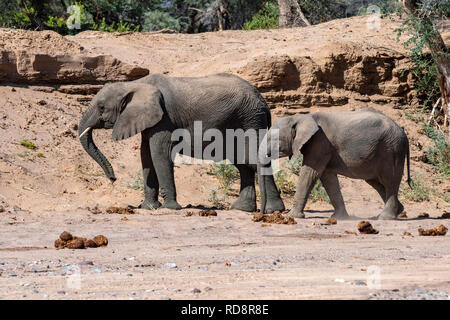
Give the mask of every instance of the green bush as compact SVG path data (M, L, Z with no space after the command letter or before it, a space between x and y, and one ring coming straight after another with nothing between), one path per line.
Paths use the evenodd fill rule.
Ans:
M294 174L298 176L302 166L303 159L303 155L301 155L296 159L292 159L286 163L286 167Z
M126 22L120 21L116 26L115 22L109 25L106 22L105 18L102 18L102 20L100 24L98 24L94 23L91 28L92 30L108 32L129 32L127 31L139 32L140 26L136 26L135 28L132 28L130 24Z
M243 30L270 29L278 28L279 17L280 11L278 6L275 2L267 1L262 9L257 12L252 18L251 20L246 22L243 27Z
M433 140L434 146L428 147L426 153L428 161L434 166L443 174L447 177L450 177L450 142L442 131L437 130L427 125L424 125L423 129L426 134Z
M429 201L433 190L425 185L423 178L423 174L416 174L414 179L411 180L411 187L406 184L402 184L400 188L400 194L406 199L416 202Z
M207 174L216 176L219 182L225 193L229 192L232 184L240 177L238 169L232 164L227 163L224 161L218 163L214 163L208 168Z
M23 146L31 150L35 150L36 148L35 144L32 142L28 140L23 140L19 143Z
M281 169L275 175L275 182L278 189L279 189L282 194L287 195L291 195L295 194L295 184L292 180L289 174L285 170Z
M143 26L143 31L155 31L163 29L170 29L176 31L181 31L181 26L179 20L173 17L169 13L162 11L158 10L154 10L145 13L144 18Z
M330 203L330 200L328 195L322 184L320 180L317 180L317 181L312 190L308 199L314 202L322 201Z
M208 197L208 201L216 208L220 210L226 209L227 206L225 202L227 198L226 196L219 197L219 192L217 188L213 189L210 189L210 191Z

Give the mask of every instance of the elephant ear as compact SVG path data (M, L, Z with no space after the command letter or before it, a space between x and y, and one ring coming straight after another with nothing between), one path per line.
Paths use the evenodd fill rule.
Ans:
M305 115L300 115L294 116L293 137L292 150L293 154L293 158L296 159L300 156L302 147L310 140L319 129L319 127L316 122L312 116L308 114L303 114Z
M148 128L155 126L163 117L163 97L160 91L151 85L141 84L137 84L126 93L125 97L122 98L120 114L117 119L113 128L112 136L114 140L122 140L130 137Z

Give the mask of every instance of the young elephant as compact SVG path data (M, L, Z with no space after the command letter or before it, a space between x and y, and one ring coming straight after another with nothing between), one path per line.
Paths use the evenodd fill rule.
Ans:
M293 208L289 214L294 217L304 218L304 208L309 195L317 179L321 180L335 210L333 216L339 219L348 218L348 216L340 189L337 174L357 179L363 179L377 191L386 204L378 219L395 219L398 214L403 211L403 206L398 199L398 192L403 173L405 156L407 160L408 182L410 184L409 155L409 142L404 130L397 125L392 119L373 109L363 109L355 112L346 112L302 114L281 118L274 122L272 129L279 129L279 157L287 156L297 158L301 153L304 157L297 185Z

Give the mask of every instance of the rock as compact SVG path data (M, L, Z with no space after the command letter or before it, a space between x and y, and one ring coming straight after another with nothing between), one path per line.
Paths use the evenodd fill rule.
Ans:
M97 245L98 247L107 246L108 244L108 240L105 236L101 235L98 235L94 237L93 240Z
M67 243L65 247L69 249L83 249L85 248L84 243L84 239L80 238L75 238Z
M68 54L58 55L41 54L28 52L24 50L20 51L11 51L3 49L0 52L0 68L3 72L0 73L0 83L41 84L68 84L72 85L89 84L102 84L113 81L128 81L140 78L149 74L149 70L122 62L109 55L88 56L84 55L72 55Z
M330 218L326 220L326 222L321 225L333 225L337 224L337 220L333 217L330 217Z
M84 242L84 246L87 248L94 248L98 247L97 243L93 240L89 239L85 241Z
M166 266L169 268L174 269L172 268L177 268L177 267L176 263L166 263Z
M203 210L199 211L199 216L217 216L217 212L214 210Z
M358 225L357 227L360 233L363 234L378 234L379 232L379 231L373 228L371 224L367 221L361 221Z
M340 42L332 42L321 48L317 48L313 54L290 53L290 55L261 55L237 70L237 74L255 85L268 103L288 114L296 109L314 106L333 106L347 104L350 96L360 100L369 99L377 103L401 102L405 101L412 89L411 80L403 72L408 70L407 59L403 54L385 47L369 48L354 42L338 41Z
M420 213L417 217L417 219L425 219L429 218L429 214L425 212Z
M201 293L201 290L197 288L194 288L192 291L192 293L197 294Z
M59 237L62 241L69 241L73 239L73 237L69 232L65 231L61 233Z
M257 212L254 215L252 221L257 222L261 222L279 224L296 224L295 219L290 216L283 216L281 212L280 211L276 211L271 214L264 214Z
M0 207L0 213L5 211L5 209L1 204Z
M420 228L418 229L419 235L424 236L443 236L447 233L448 229L444 225L440 225L432 229L425 230L422 228Z

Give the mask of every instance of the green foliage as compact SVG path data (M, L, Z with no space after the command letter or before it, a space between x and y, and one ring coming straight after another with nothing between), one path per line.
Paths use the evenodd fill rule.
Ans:
M225 195L221 197L219 197L219 192L217 188L213 189L210 189L210 191L208 197L208 201L216 208L220 210L226 209L227 205L223 202L225 202L227 198Z
M145 31L155 31L163 29L171 29L175 31L180 31L181 27L178 19L172 17L169 13L159 10L148 11L144 16L143 29Z
M143 191L144 189L144 182L142 170L135 174L135 179L132 183L128 184L128 187L134 190L138 190Z
M330 201L329 197L321 183L318 179L311 191L309 198L310 201L315 202L322 201L330 203Z
M419 98L425 109L431 108L433 103L439 98L440 94L438 83L438 72L436 64L430 54L423 54L424 49L431 43L438 32L434 25L434 21L441 19L448 19L450 12L450 2L441 0L423 1L419 9L419 17L410 14L404 21L401 28L396 29L397 35L397 41L402 34L407 33L412 36L402 44L409 52L409 57L414 65L410 71L414 76L416 80L415 87L415 91L418 98Z
M275 182L277 187L283 195L291 195L295 194L295 183L292 181L291 176L286 170L280 169L275 175Z
M294 174L298 176L302 166L303 159L303 155L301 155L296 159L292 159L286 163L286 167Z
M266 1L264 7L260 10L253 16L251 20L246 22L243 27L244 30L269 29L273 29L278 28L280 10L277 4L271 1Z
M450 177L450 142L442 131L437 130L427 125L424 125L423 129L426 134L433 140L435 146L430 146L426 152L428 161L434 166L443 174L447 177Z
M140 27L139 25L133 28L131 26L128 22L119 21L119 23L115 24L115 22L109 25L106 23L106 19L102 17L102 20L100 24L98 24L94 23L91 28L93 30L108 32L127 32L131 31L135 32L139 32Z
M239 172L236 167L232 164L227 163L224 161L218 163L214 163L208 168L207 174L216 176L219 182L225 193L229 192L232 184L240 177Z
M403 9L400 3L396 1L388 0L377 0L379 1L374 1L370 4L378 6L377 7L381 10L379 12L382 18L392 14L398 14L398 15L402 13ZM369 6L363 6L358 9L358 15L360 16L368 14L370 14L373 12L367 12L367 10Z
M23 140L19 143L23 146L31 150L35 150L36 148L35 144L32 142L28 140Z
M433 190L424 184L423 178L423 174L416 174L414 179L411 180L411 188L406 184L402 184L400 188L400 194L406 199L416 202L429 201L432 191Z

